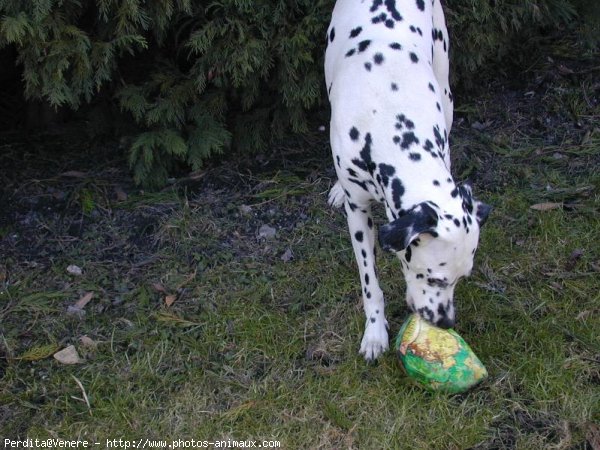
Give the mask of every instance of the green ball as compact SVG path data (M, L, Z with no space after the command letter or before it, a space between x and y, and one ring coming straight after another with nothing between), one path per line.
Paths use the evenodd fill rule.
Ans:
M395 342L395 348L400 361L408 375L424 388L433 391L438 391L453 394L465 392L487 377L487 370L466 342L452 329L446 330L433 326L416 314L412 314L405 322L399 332Z

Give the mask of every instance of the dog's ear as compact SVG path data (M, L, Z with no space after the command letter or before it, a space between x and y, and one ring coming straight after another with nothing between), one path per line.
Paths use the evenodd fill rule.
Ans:
M491 206L479 201L475 201L476 219L478 223L480 228L484 225L487 219L493 208Z
M405 249L420 235L427 232L437 238L436 228L438 223L438 216L435 210L428 203L424 202L413 207L391 223L381 226L379 230L379 243L383 250L391 250L398 252Z
M474 212L480 228L484 225L488 217L492 210L491 206L477 200L473 198L472 187L471 182L468 180L458 186L462 199L463 197L463 209L470 214Z
M457 186L463 198L469 201L472 199L472 190L473 192L472 184L471 180L467 180Z

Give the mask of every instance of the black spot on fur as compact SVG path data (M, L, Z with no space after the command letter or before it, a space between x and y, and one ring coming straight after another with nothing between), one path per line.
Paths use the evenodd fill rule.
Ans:
M396 1L394 0L385 0L385 5L388 11L391 15L392 17L395 21L399 21L403 20L403 19L399 12L397 11L396 6Z
M433 126L433 131L435 138L436 144L438 148L438 149L443 151L445 147L445 138L443 138L440 132L440 129L438 125Z
M382 184L386 187L387 187L389 183L389 179L396 173L395 169L393 166L386 164L382 163L380 164L379 165L379 170L381 178Z
M359 27L352 29L350 33L350 38L354 38L358 36L362 31L362 27L359 26Z
M387 17L387 14L386 14L382 12L382 13L377 16L373 17L371 21L372 21L373 24L378 24L378 23L386 21Z
M398 91L398 87L396 83L391 83L391 90L394 91Z
M392 199L394 203L394 206L398 211L401 207L401 199L405 192L405 189L401 182L399 178L395 178L392 182Z
M396 129L402 130L405 127L410 130L414 129L414 126L415 128L414 122L409 119L408 120L404 114L400 114L396 116L397 122L395 125Z
M354 141L358 140L360 134L357 128L356 127L352 127L349 132L349 134L350 138Z
M446 279L428 278L427 280L427 284L431 287L438 287L443 289L447 288L449 284Z
M375 12L383 3L383 0L374 0L370 9L371 12Z
M413 63L418 63L419 59L417 55L414 52L410 52L410 58Z
M397 43L398 42L394 42L389 44L389 47L395 50L401 50L402 48L401 44Z
M360 181L356 179L352 178L348 178L348 182L349 181L359 186L364 190L368 192L368 188L365 182L364 181Z
M412 131L407 132L403 133L402 138L401 148L404 149L408 149L411 145L420 143L419 142L419 140L416 136Z
M382 64L384 60L384 57L382 53L376 53L373 58L374 63L378 65Z
M345 57L349 57L353 55L357 51L354 49L350 49L345 55Z
M419 308L417 312L423 317L427 320L431 322L432 321L434 317L434 313L433 312L430 308L425 306L426 307L423 307Z
M362 242L364 237L364 235L362 231L357 231L355 234L355 238L358 242Z
M329 38L330 42L333 42L335 37L335 28L332 28L330 32Z
M371 40L364 40L358 43L358 51L361 52L365 51L369 46L371 42Z
M434 154L433 151L434 146L432 142L428 139L426 139L424 144L422 148L427 152L433 155Z
M424 11L425 7L424 0L416 0L416 3L419 10Z

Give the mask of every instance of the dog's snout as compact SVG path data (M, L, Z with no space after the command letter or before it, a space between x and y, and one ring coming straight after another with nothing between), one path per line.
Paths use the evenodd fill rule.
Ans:
M438 320L436 324L439 327L445 329L453 328L455 325L455 319L447 316L445 316Z

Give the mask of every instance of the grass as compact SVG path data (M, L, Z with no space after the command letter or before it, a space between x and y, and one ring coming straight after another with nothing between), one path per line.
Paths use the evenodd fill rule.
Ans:
M403 375L392 352L386 353L376 365L367 365L357 353L364 324L357 275L343 215L326 207L325 194L329 186L327 142L319 136L309 143L317 147L303 163L258 170L211 169L199 184L149 195L127 186L128 198L117 202L112 193L114 171L96 173L93 180L52 178L22 184L13 219L0 223L5 260L0 265L0 344L4 356L0 361L0 438L155 439L245 439L280 440L283 448L506 449L597 449L593 425L600 423L600 220L598 216L600 135L594 130L600 111L576 96L579 88L599 90L587 77L583 80L560 80L539 105L551 121L542 133L522 111L524 99L503 104L505 97L482 98L464 110L476 120L499 120L483 132L472 129L468 120L454 130L455 173L472 176L478 196L496 208L483 231L474 276L458 285L459 333L470 343L490 371L489 379L469 393L452 397L422 391ZM398 262L388 255L380 255L380 270L392 335L397 332L407 313ZM56 345L61 348L74 344L85 363L68 367L48 356ZM96 294L81 317L66 312L86 291ZM278 231L274 240L258 237L259 227L265 223ZM530 205L543 202L560 203L556 209L536 211ZM562 96L569 101L565 119L556 116ZM65 272L70 263L83 268L80 278ZM48 197L48 202L22 206L21 200ZM571 127L575 107L581 127ZM281 258L290 249L294 258ZM56 215L42 208L57 208Z

